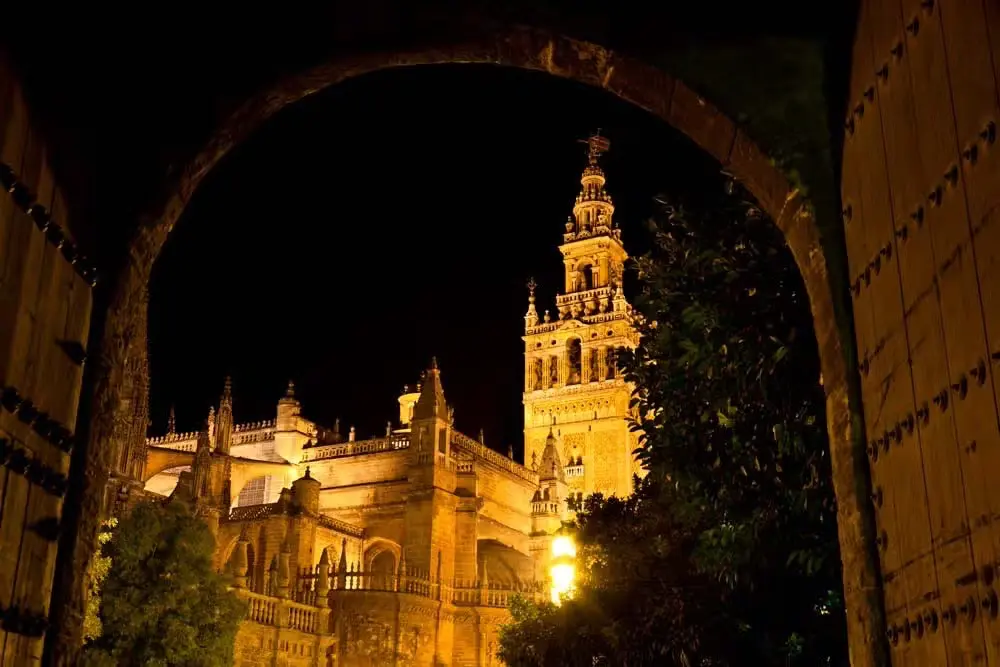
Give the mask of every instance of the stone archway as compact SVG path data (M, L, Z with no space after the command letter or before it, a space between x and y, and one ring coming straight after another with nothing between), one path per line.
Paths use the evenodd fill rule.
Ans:
M803 197L773 165L766 154L734 122L683 83L651 65L598 46L532 28L512 27L470 40L457 40L426 49L341 57L288 78L249 100L220 127L196 157L176 176L161 203L142 220L131 243L126 264L114 283L102 339L97 350L86 475L88 482L78 502L81 514L72 557L62 558L61 583L73 591L67 598L58 643L62 654L73 656L79 630L74 626L83 602L72 583L81 579L92 552L101 509L101 480L111 465L109 446L127 356L132 345L145 339L137 324L145 321L143 296L154 262L194 192L222 158L280 110L316 92L354 77L392 67L454 63L490 64L536 70L604 89L662 119L692 139L747 187L784 234L804 279L814 320L827 403L827 418L839 515L839 529L851 645L875 647L881 628L881 599L875 565L868 547L874 540L868 503L867 460L853 438L847 356L840 332L850 329L837 323L833 291L817 225ZM866 656L854 655L861 665L873 663Z

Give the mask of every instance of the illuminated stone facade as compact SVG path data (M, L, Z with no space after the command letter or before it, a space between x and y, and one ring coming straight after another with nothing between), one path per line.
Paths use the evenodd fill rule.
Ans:
M633 454L639 435L629 431L628 420L633 387L623 379L615 364L615 356L622 348L634 348L638 341L631 306L625 298L622 285L623 268L628 256L615 222L613 201L605 189L606 177L597 160L609 144L600 136L590 138L589 162L583 173L572 216L566 222L561 250L565 267L565 293L557 295L555 316L546 310L541 322L535 305L535 282L529 283L529 306L525 318L525 373L524 412L526 461L536 461L542 454L548 432L553 429L558 440L569 491L575 498L597 492L622 496L631 494L633 474L642 474Z
M232 390L228 379L217 409L211 409L201 432L177 433L172 413L166 434L142 442L144 494L169 495L191 503L217 534L216 564L248 602L249 613L236 641L236 665L496 665L497 628L508 619L507 602L514 592L546 598L552 538L572 512L570 499L593 491L629 494L634 466L626 417L631 389L614 367L614 349L636 344L631 311L621 290L621 270L626 256L597 160L602 138L591 138L591 153L562 250L566 263L566 294L557 297L558 321L538 323L533 285L526 319L525 466L456 430L436 362L398 398L399 415L380 438L357 439L353 426L343 435L339 423L327 430L304 417L292 383L278 403L275 420L235 425Z

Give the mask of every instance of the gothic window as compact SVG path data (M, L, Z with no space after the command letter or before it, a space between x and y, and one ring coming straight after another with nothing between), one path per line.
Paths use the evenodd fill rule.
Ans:
M616 375L617 352L616 348L610 347L607 350L606 379L614 379Z
M237 506L242 506L262 504L265 502L265 493L266 477L257 477L247 482L240 493L237 499Z
M590 366L589 381L593 382L601 379L600 370L600 357L598 348L593 348L590 352Z
M568 341L567 346L567 366L568 364L567 385L578 384L581 382L582 367L582 347L581 340L577 338L573 338Z
M553 355L549 360L549 382L550 386L556 386L559 382L559 358Z

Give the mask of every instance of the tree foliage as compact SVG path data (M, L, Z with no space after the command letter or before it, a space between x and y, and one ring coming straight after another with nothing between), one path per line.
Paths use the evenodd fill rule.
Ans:
M825 423L825 405L808 302L798 270L778 230L733 186L726 195L693 210L666 204L651 225L655 249L636 261L642 290L636 301L642 343L618 361L636 387L634 429L642 432L638 454L649 474L628 500L591 496L577 517L581 555L582 582L577 599L557 608L520 609L500 639L504 658L513 667L532 665L578 665L575 649L581 647L600 664L633 665L846 665L846 640L834 502Z
M150 503L137 505L104 545L103 554L112 563L102 586L99 610L103 633L84 648L85 665L136 665L164 667L230 667L237 626L244 615L244 605L227 587L225 581L213 568L214 539L207 525L178 502L164 505Z
M94 554L87 572L87 597L83 627L84 641L91 641L100 636L102 629L99 612L101 588L110 568L112 558L104 553L104 547L111 539L112 533L118 522L116 518L110 518L103 522L98 537L98 552Z

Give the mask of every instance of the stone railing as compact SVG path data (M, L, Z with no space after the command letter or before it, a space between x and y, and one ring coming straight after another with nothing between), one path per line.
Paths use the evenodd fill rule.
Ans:
M489 582L485 580L454 580L449 583L442 583L424 572L406 567L407 574L387 572L366 572L354 569L338 573L335 568L331 568L325 578L331 594L335 595L358 591L394 593L412 595L429 599L448 601L457 606L480 606L504 608L508 606L513 595L517 594L537 600L544 599L546 587L542 582ZM299 573L294 597L301 602L317 601L325 591L316 592L317 573L305 570Z
M610 287L602 287L575 293L556 295L556 302L557 307L570 305L574 303L589 304L592 300L602 301L612 296L612 291Z
M362 538L366 535L364 529L323 514L318 514L317 521L319 525L344 534L350 535L354 537Z
M228 516L221 520L230 522L241 521L250 521L262 519L272 515L281 514L282 510L277 502L268 504L263 504L249 505L232 508Z
M149 446L155 446L176 449L180 451L194 451L196 447L199 434L198 432L187 432L185 433L174 433L161 436L147 438L146 443Z
M326 620L330 612L325 605L318 607L286 599L252 592L240 588L232 589L247 605L246 621L274 627L288 628L311 634L327 634L328 630Z
M232 508L228 516L223 518L222 521L235 522L260 520L270 516L283 514L285 510L280 503L271 503L269 504L259 504L243 506ZM316 518L319 525L352 537L362 538L366 535L364 529L323 514L317 514Z
M273 429L276 424L276 420L273 419L267 420L238 424L234 425L233 430L234 433L239 433L249 431L268 429Z
M475 440L457 431L452 431L451 444L453 448L472 455L516 476L529 482L534 485L538 485L538 478L537 473L517 463L511 459L489 448Z
M315 447L303 450L302 462L345 457L405 449L409 447L409 436L405 434L398 434L383 438L365 440Z

